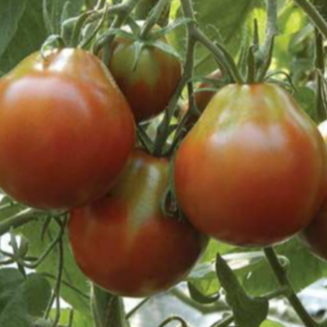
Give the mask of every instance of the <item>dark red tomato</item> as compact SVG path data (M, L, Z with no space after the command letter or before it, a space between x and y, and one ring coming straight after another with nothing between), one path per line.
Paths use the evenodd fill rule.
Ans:
M242 246L263 246L283 241L303 229L309 224L320 205L326 192L327 167L325 146L322 137L314 124L298 107L290 95L277 85L262 84L252 85L228 85L216 94L199 120L182 143L178 151L175 166L175 180L177 196L181 206L192 223L200 230L221 241Z
M201 82L197 88L197 92L194 93L194 100L198 110L202 113L205 109L216 92L209 90L203 90L205 89L214 88L214 87L213 83L207 82ZM218 69L206 77L207 78L212 80L215 81L219 80L222 76L220 70ZM193 126L199 118L195 115L191 116L193 117L189 117L188 121L187 126ZM184 116L189 109L189 103L187 102L183 107L181 110L181 118Z
M193 267L206 245L206 238L197 231L188 223L172 218L164 217L160 209L160 204L168 183L168 161L152 157L139 150L135 150L127 167L113 191L105 198L89 206L71 211L69 223L69 238L76 261L82 270L93 282L115 294L132 297L145 297L168 289L183 279Z
M307 228L302 231L301 235L301 239L310 249L312 253L325 260L327 260L327 198L326 196L322 206L315 216L313 220ZM327 147L327 120L319 125L319 129L325 141Z
M134 67L135 57L134 45L132 40L119 37L115 39L113 46L109 69L130 105L137 122L147 120L161 113L165 108L174 92L181 77L181 64L177 58L155 47L149 46L145 46L142 51L136 67ZM165 38L160 40L165 42Z
M45 60L37 53L28 58L4 78L0 81L0 187L16 200L33 207L48 209L63 209L84 205L106 194L127 162L130 153L134 145L135 125L131 111L126 101L101 61L91 54L79 49L66 49L49 53Z

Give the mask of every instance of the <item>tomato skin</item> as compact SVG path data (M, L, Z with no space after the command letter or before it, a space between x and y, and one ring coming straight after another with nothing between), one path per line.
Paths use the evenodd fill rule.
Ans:
M181 64L177 58L155 47L146 46L142 51L138 62L135 69L134 64L135 58L133 41L129 39L119 37L115 39L109 64L109 69L130 105L137 122L147 120L154 117L163 111L166 107L177 86L181 76Z
M65 49L51 52L44 61L38 53L30 56L0 82L0 187L16 200L32 207L47 209L64 209L84 205L106 194L125 165L134 145L135 137L135 123L128 104L104 66L95 56L80 49Z
M318 212L308 227L303 230L300 235L301 241L309 248L312 253L318 257L327 261L327 197L325 197L323 204ZM327 148L327 120L326 122L321 123L318 127L324 139Z
M321 204L326 191L327 168L326 163L326 152L322 137L314 124L297 106L288 93L276 85L264 84L252 85L228 85L218 92L209 104L200 119L183 141L177 153L175 165L175 182L177 197L182 208L192 223L201 231L221 241L242 246L264 246L283 241L300 231L308 225Z
M143 297L164 291L173 286L186 276L198 259L205 247L207 239L197 231L188 223L172 218L164 217L160 209L160 202L167 186L168 180L168 161L152 157L139 150L135 150L131 157L130 161L116 186L109 196L89 206L73 210L70 215L69 226L69 236L71 247L77 262L81 269L93 282L115 294L132 297Z

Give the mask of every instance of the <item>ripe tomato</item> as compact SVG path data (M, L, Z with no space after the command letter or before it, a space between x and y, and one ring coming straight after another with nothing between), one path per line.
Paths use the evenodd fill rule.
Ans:
M181 206L192 223L200 230L224 242L244 246L266 245L282 241L303 229L309 224L320 205L326 192L327 165L326 160L326 152L322 137L314 124L298 107L289 94L276 85L263 84L231 85L225 87L215 95L200 119L183 141L178 151L175 166L175 180L177 196Z
M198 85L197 90L198 91L194 93L194 100L198 110L202 113L205 109L216 92L208 90L203 89L214 88L214 84L207 82L203 82ZM222 76L220 70L218 69L213 72L205 78L207 78L213 80L219 80ZM195 124L199 117L196 116L196 115L192 115L194 116L188 118L187 127L191 127ZM181 110L180 114L181 118L184 116L189 109L189 103L187 102L183 107Z
M142 51L136 66L134 68L135 56L134 45L132 40L125 38L119 37L114 40L111 58L109 65L109 69L130 105L137 122L147 120L159 114L164 110L176 88L181 76L181 64L177 58L155 47L145 46ZM165 42L164 37L160 40Z
M173 218L165 217L160 210L160 204L168 183L168 161L152 157L139 150L135 150L131 157L130 161L114 190L105 198L87 207L76 209L71 212L69 223L69 238L76 261L84 273L97 284L113 293L124 296L139 297L148 296L166 290L183 279L195 264L206 244L206 238L197 231L188 223Z
M301 239L310 249L312 253L325 260L327 260L327 197L325 197L323 204L319 211L315 216L313 220L307 228L302 231L301 235ZM327 147L327 120L319 125L319 129L325 141Z
M35 54L24 61L0 82L0 187L16 200L36 208L64 209L86 204L105 195L123 168L134 145L135 131L134 121L129 106L101 61L91 54L79 49L65 49L49 53L45 61L39 54Z

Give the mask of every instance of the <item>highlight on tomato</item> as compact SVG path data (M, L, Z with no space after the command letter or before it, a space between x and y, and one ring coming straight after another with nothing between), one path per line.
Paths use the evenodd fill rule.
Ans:
M168 160L151 156L140 150L135 150L132 155L127 166L115 187L108 196L88 206L75 209L70 213L69 226L69 238L72 250L77 263L86 276L99 286L115 294L131 297L146 297L167 290L179 282L188 274L199 258L207 243L207 238L201 234L187 222L174 217L167 217L162 213L160 205L168 185Z
M198 122L186 137L177 152L174 173L177 197L181 207L191 222L201 231L219 240L232 244L244 246L265 246L283 241L302 230L310 223L321 204L326 193L326 179L327 175L326 150L323 140L316 126L300 108L286 91L277 85L269 84L254 84L250 85L229 85L220 90L211 101Z
M125 37L117 36L113 44L109 65L109 69L130 105L137 122L148 120L160 114L166 107L176 88L181 77L181 64L178 58L171 54L157 47L150 45L144 45L138 58L133 40ZM157 41L167 43L166 38L162 37Z
M101 61L93 55L80 49L67 49L47 52L44 59L39 53L31 55L0 81L0 187L16 200L32 207L46 209L65 209L84 205L101 197L106 194L127 162L130 153L134 145L135 135L135 123L129 106L114 81Z
M308 227L304 229L302 233L300 234L300 238L305 245L309 248L312 253L322 259L327 260L327 197L325 197L323 204ZM325 144L327 147L327 120L318 126L319 130L324 138Z

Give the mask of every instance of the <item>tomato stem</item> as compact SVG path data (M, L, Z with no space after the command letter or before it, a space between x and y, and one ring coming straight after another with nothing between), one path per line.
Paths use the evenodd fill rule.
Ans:
M161 323L158 327L163 327L169 324L174 321L177 321L181 323L181 327L187 327L189 326L181 317L177 316L172 316L168 318Z
M0 236L1 236L6 233L12 228L16 228L21 226L34 220L37 219L37 215L36 215L39 211L35 209L28 208L8 218L1 223L0 224Z
M169 4L171 0L159 0L155 7L154 8L150 13L143 26L141 30L140 37L145 40L148 34L152 28L158 21L160 18L163 11L168 4L169 6Z
M326 40L327 38L327 23L315 7L315 6L306 0L294 0L295 3L305 12L312 23L321 33L325 38Z
M263 250L267 259L274 273L277 280L281 287L287 287L289 291L286 296L288 300L296 312L303 323L307 327L315 327L320 326L308 313L294 291L293 290L291 285L288 279L286 272L280 263L276 254L272 247L268 247Z
M231 315L227 317L217 323L215 323L210 327L228 327L233 321L234 323L234 319L233 315Z
M318 122L324 121L327 117L326 91L326 87L324 78L325 66L325 59L324 48L322 36L316 27L315 29L315 56L316 78L317 87L316 98L316 111L315 115Z
M260 82L264 79L267 72L269 68L271 63L275 36L278 34L278 21L277 0L267 0L267 21L265 41L259 53L261 57L257 58L262 62L262 66L260 68L256 81Z

